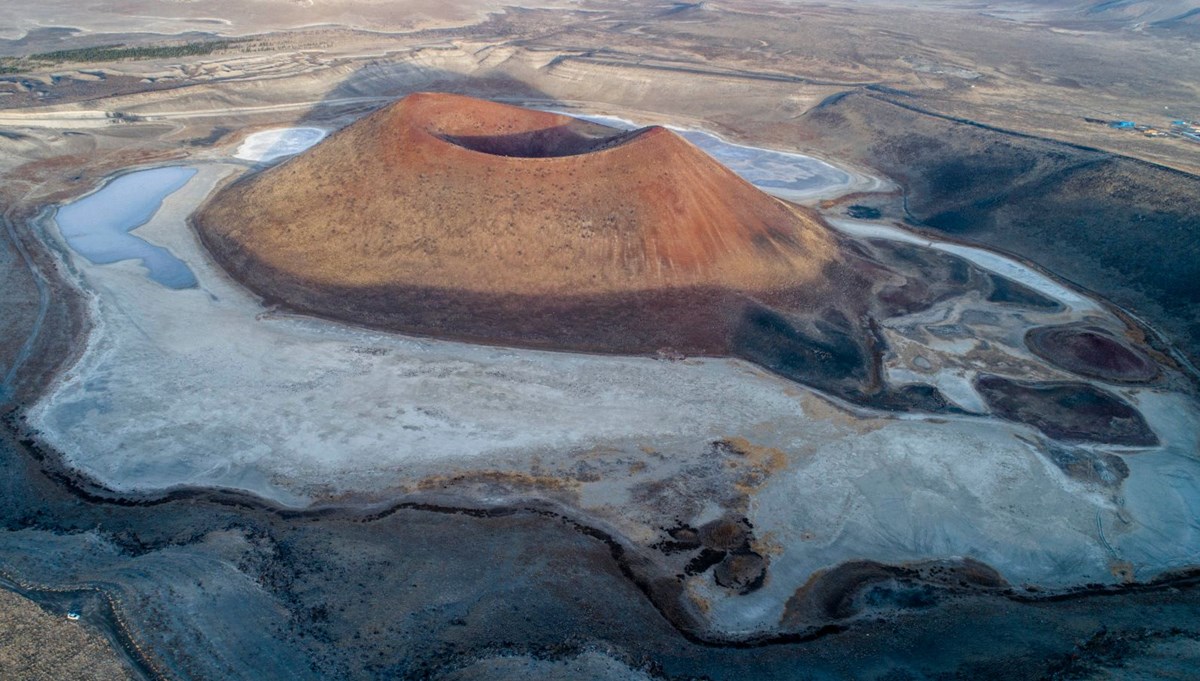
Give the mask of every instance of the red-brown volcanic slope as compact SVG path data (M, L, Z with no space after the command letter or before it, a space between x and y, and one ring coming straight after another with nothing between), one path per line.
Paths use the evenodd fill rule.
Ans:
M768 365L787 364L800 376L832 371L858 388L873 378L863 319L870 287L847 264L838 241L814 214L766 195L669 130L656 126L625 132L559 115L446 94L414 94L344 129L299 157L222 189L197 215L194 222L205 244L234 275L267 298L313 313L404 331L531 346L639 353L668 346L687 353L740 354Z
M836 252L832 240L813 218L765 195L668 129L652 127L628 133L558 115L452 95L415 94L350 127L299 158L230 189L204 213L202 223L212 235L235 241L265 266L316 285L375 286L401 283L475 291L563 295L714 284L758 288L813 278Z

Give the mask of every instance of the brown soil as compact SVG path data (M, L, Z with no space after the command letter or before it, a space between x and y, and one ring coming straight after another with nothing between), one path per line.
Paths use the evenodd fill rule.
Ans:
M134 678L132 673L115 653L104 638L83 622L73 622L45 611L31 601L13 593L0 590L0 677L11 679L42 680L61 679L113 680Z
M580 295L704 285L761 290L813 281L838 254L835 241L814 215L768 197L674 133L658 126L625 132L563 116L454 95L414 94L342 131L302 157L228 187L200 213L197 223L217 250L242 249L272 271L314 287L369 287L407 285L484 293Z

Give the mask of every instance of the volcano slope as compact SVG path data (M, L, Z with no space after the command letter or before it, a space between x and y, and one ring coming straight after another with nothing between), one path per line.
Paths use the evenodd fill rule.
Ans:
M870 266L849 256L839 239L812 212L769 197L671 131L657 126L626 132L560 115L452 95L415 93L333 135L307 153L277 167L244 178L217 193L193 219L202 240L224 267L264 298L306 312L403 332L539 348L622 353L657 352L739 356L855 400L881 399L869 324Z

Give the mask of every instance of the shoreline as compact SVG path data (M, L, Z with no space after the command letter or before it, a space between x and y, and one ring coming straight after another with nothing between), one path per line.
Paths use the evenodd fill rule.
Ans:
M45 465L54 454L44 451L39 455L28 454L58 487L88 502L125 507L151 507L180 504L210 504L274 515L281 520L345 520L367 523L401 511L413 510L439 514L491 518L523 514L561 519L578 533L605 543L622 572L687 641L707 647L750 649L814 641L867 624L870 620L812 626L795 633L766 633L730 638L679 619L678 596L661 592L652 586L667 575L640 574L632 565L645 565L636 547L621 541L611 528L595 525L548 499L534 497L486 505L472 504L454 497L412 495L360 506L338 505L294 509L278 506L258 495L240 490L220 490L209 487L186 487L151 496L112 493L83 474L66 467L53 474ZM1118 597L1128 594L1200 589L1200 565L1171 569L1148 580L1106 585L1087 585L1059 590L1010 586L998 590L987 589L974 594L978 597L1003 599L1018 603L1054 603L1099 597ZM0 572L0 589L5 579L32 591L63 591L58 587L20 582L13 576ZM116 613L120 611L111 595L96 587L80 587L104 593ZM12 438L13 426L9 416L3 416L4 428ZM21 443L21 447L33 453L44 445ZM881 565L903 569L906 563ZM146 655L135 645L133 652ZM119 625L123 619L117 616L114 621ZM129 641L134 639L124 626Z

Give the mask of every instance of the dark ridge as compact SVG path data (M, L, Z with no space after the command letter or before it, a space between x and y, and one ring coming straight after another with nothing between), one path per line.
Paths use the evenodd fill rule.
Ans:
M1054 365L1076 374L1113 382L1146 383L1158 377L1160 372L1156 364L1145 355L1100 329L1072 326L1036 327L1025 334L1025 342L1031 351Z
M1050 311L1057 311L1064 308L1060 303L1028 287L1007 278L996 275L990 275L992 289L986 299L991 302L1006 303Z
M974 385L994 413L1002 418L1034 427L1051 438L1069 442L1090 442L1145 447L1158 446L1159 440L1139 412L1126 402L1113 394L1084 383L1024 383L993 375L983 375L975 380Z

